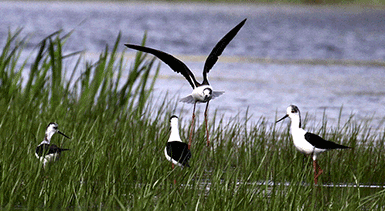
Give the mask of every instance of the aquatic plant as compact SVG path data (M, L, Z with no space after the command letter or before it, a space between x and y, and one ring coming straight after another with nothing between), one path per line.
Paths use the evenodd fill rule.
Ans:
M112 48L106 47L96 62L85 61L81 51L64 55L63 49L70 33L64 34L60 31L51 34L41 41L27 60L18 61L29 37L20 38L21 29L9 34L0 56L0 158L0 207L5 210L47 208L90 209L181 210L277 210L288 209L292 210L359 209L385 209L383 185L385 176L384 149L385 133L373 133L366 122L352 118L336 127L327 127L327 118L323 118L321 131L307 126L308 116L303 121L309 131L322 132L322 137L354 147L348 152L325 153L319 158L325 172L319 179L319 186L314 186L310 159L297 152L292 144L287 124L276 125L268 122L262 117L255 123L249 122L249 114L241 114L228 121L215 115L209 123L213 148L209 149L204 145L205 127L199 126L194 135L197 144L192 145L191 168L172 170L169 163L164 157L163 152L169 133L169 118L175 109L177 102L164 96L156 97L150 95L160 68L154 67L154 60L139 52L131 64L123 54L118 54L117 47L121 45L119 34ZM52 121L58 122L62 130L73 139L69 140L59 136L53 136L52 143L72 149L57 162L50 165L44 170L34 155L34 150L43 138L46 125ZM188 136L189 118L181 118L180 133L184 141ZM74 61L70 70L64 64L69 58ZM177 184L172 183L178 177Z

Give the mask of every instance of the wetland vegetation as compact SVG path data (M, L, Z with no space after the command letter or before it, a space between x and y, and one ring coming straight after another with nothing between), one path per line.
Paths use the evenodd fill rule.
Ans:
M292 143L287 122L277 125L269 123L262 117L255 123L248 122L249 115L244 113L225 123L218 112L209 122L212 148L205 147L205 135L203 122L198 119L191 149L193 156L190 161L191 168L171 170L171 165L164 157L163 151L169 134L169 117L175 112L178 101L167 95L156 97L151 94L159 69L154 61L138 51L134 61L126 61L124 54L118 54L117 46L122 44L119 34L112 48L107 45L97 61L85 61L80 51L64 55L63 50L69 35L59 31L43 39L26 61L19 61L24 46L28 44L28 37L20 37L21 30L9 33L7 41L2 47L0 58L0 151L0 206L3 210L44 208L51 209L77 209L168 210L352 210L380 210L385 208L384 180L385 176L385 133L374 133L367 123L353 117L345 122L339 122L337 126L329 126L326 114L316 128L306 126L315 121L305 115L304 124L306 128L330 140L353 147L351 150L339 150L323 153L319 158L319 163L325 171L319 178L319 186L313 185L312 160L297 152ZM60 130L73 139L69 140L57 135L53 136L52 143L72 150L62 154L61 159L44 169L34 155L35 148L42 141L46 127L52 121L58 122ZM188 136L190 115L180 117L181 137L186 141ZM73 60L75 65L65 66L67 60ZM375 188L370 188L365 185L379 185ZM71 77L63 76L69 72ZM282 108L283 114L287 105Z

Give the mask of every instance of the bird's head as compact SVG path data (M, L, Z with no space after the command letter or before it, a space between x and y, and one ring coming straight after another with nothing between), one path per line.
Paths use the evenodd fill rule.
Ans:
M69 139L71 138L69 137L60 131L58 129L58 124L54 122L51 122L47 127L45 135L46 139L49 141L53 135L53 134L58 133Z
M287 109L287 115L292 116L296 116L300 115L300 112L298 107L294 105L290 105Z
M207 88L204 89L203 92L204 101L207 102L207 101L211 100L212 96L212 89L207 87Z
M277 123L288 117L292 118L291 119L300 117L300 112L298 107L294 105L290 105L287 109L286 115L277 121L275 122Z
M178 125L178 116L174 115L173 114L170 118L170 129L171 131L172 127L177 127Z

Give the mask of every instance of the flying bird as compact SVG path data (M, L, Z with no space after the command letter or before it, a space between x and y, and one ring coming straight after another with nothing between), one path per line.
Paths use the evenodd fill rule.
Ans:
M215 46L207 58L204 65L203 74L203 81L200 83L197 81L194 75L191 71L183 62L171 55L165 52L151 48L137 45L129 44L125 44L126 47L152 54L157 57L169 66L174 71L183 75L189 83L193 89L192 93L179 101L189 103L194 103L193 112L191 125L191 129L188 147L190 149L192 138L193 127L195 119L195 113L196 103L206 103L205 114L204 112L205 117L206 129L207 147L210 144L209 139L209 135L207 123L207 113L209 101L221 95L225 92L223 91L214 91L208 80L207 75L217 61L219 56L220 56L226 47L235 36L245 23L247 19L245 19L227 33Z

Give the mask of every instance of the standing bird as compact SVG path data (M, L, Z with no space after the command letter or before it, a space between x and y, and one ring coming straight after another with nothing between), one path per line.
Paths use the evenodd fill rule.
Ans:
M50 162L56 161L60 156L61 152L63 151L70 150L61 148L53 144L49 144L52 137L55 133L58 133L69 139L71 139L70 138L60 131L58 129L58 124L53 122L51 122L47 127L44 140L38 145L35 152L35 156L42 162L43 162L43 167L45 168L47 163Z
M314 181L316 185L318 182L318 178L322 173L323 171L317 163L316 160L317 156L321 153L333 149L342 149L351 148L346 146L340 145L331 141L325 140L316 134L310 133L301 128L301 121L300 112L297 106L291 104L287 109L287 114L276 122L277 123L286 118L290 116L291 122L291 133L294 145L298 151L307 155L312 155L314 172Z
M172 162L172 168L174 168L174 164L179 166L183 168L185 166L190 167L188 162L191 157L191 153L189 149L187 144L182 142L180 136L179 137L178 121L178 117L174 115L170 117L170 125L171 133L167 143L164 151L166 159L171 162Z
M162 51L146 47L136 45L128 44L124 44L129 48L153 54L165 63L172 69L176 72L182 74L187 80L193 89L193 93L185 97L180 100L181 102L190 103L194 103L190 135L188 147L190 149L192 138L193 127L195 119L195 113L196 103L206 103L205 115L207 146L209 146L209 135L207 125L207 113L209 102L210 100L223 94L223 91L213 91L213 88L209 84L207 74L215 64L222 53L226 47L235 36L244 24L247 19L245 19L241 22L230 31L218 42L209 55L206 60L203 71L203 81L204 82L200 83L196 80L194 75L191 71L183 62L171 55Z

